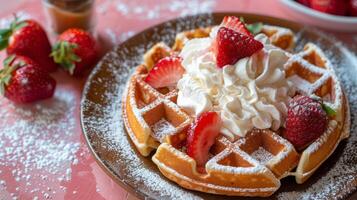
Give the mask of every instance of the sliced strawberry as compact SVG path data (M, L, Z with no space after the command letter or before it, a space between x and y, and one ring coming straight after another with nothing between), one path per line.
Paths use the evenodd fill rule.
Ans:
M176 86L177 82L181 78L185 71L181 64L182 60L183 59L177 56L173 55L168 57L163 58L157 62L153 69L150 70L145 80L148 84L155 88L160 88L165 87Z
M212 48L215 50L217 66L221 68L227 65L231 65L237 62L240 58L248 57L252 55L263 48L263 44L252 37L242 34L231 29L225 27L221 27L218 32L215 43L214 42L215 47Z
M253 36L250 32L246 27L244 23L238 17L232 16L225 16L221 24L222 27L225 27L234 30L234 31L248 36L253 37Z
M188 132L187 147L187 154L191 157L196 161L198 167L203 167L209 158L209 150L214 143L220 132L221 124L221 120L219 116L216 112L207 112L200 115L192 125Z

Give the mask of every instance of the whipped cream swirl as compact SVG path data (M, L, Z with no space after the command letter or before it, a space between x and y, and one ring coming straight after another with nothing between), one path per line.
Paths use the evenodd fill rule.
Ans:
M177 86L179 90L177 102L185 111L193 116L197 116L206 111L212 110L219 113L223 122L221 133L228 137L229 139L234 140L238 137L244 137L248 131L255 127L261 129L270 128L275 130L282 126L287 113L287 104L290 98L294 93L294 88L291 82L286 79L283 67L288 59L286 52L270 44L269 40L264 34L259 34L254 38L264 43L264 48L250 57L241 59L233 65L228 65L221 69L217 67L214 54L210 49L213 36L206 38L192 39L186 43L180 55L183 59L182 63L186 72L179 81Z

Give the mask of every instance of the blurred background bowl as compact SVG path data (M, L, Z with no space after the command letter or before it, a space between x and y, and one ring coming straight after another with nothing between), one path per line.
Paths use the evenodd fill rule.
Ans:
M294 0L280 0L281 4L284 8L286 12L290 15L294 16L300 23L312 25L331 30L341 32L357 32L357 17L349 16L341 16L329 14L314 10L297 2Z

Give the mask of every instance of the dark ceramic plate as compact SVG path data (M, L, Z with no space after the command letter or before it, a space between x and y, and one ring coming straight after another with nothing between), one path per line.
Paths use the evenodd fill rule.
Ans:
M352 196L357 186L357 135L356 131L357 95L357 59L353 53L332 37L320 31L285 20L259 15L239 13L214 13L175 19L150 28L136 35L107 54L92 72L86 84L82 99L81 112L82 128L89 147L100 166L119 184L133 194L140 198L155 199L237 199L237 197L226 197L190 191L182 188L165 178L151 161L150 157L146 158L141 156L135 149L124 130L121 112L121 97L124 91L126 82L135 67L142 62L142 54L155 43L163 41L172 46L176 33L184 30L218 24L225 15L232 15L243 16L247 22L255 22L259 21L269 24L282 26L290 28L296 33L298 40L297 49L301 48L306 42L311 41L318 44L327 54L336 67L336 71L343 85L350 102L352 122L351 135L349 139L342 142L331 156L315 173L307 182L301 185L296 184L292 177L283 178L281 188L269 199L315 199L346 198L357 199L356 194Z

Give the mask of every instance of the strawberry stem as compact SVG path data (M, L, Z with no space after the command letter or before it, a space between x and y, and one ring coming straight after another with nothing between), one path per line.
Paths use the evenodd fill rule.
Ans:
M25 21L19 21L18 17L15 14L14 18L15 18L11 23L9 27L4 29L0 29L0 51L5 49L6 48L7 48L9 41L9 39L13 33L14 32L26 26L27 24L27 22Z
M81 61L80 57L75 54L75 49L78 48L78 45L73 43L70 43L66 41L62 41L55 44L50 55L54 60L54 62L60 64L64 69L69 71L71 75L74 73L75 65L76 62L80 62Z
M20 65L11 65L12 63L15 59L15 55L12 55L8 57L3 61L4 66L0 71L0 94L3 95L4 95L5 91L5 86L6 86L10 83L12 74L13 71L17 69Z
M327 105L323 103L321 104L323 109L327 114L328 116L332 117L336 115L336 111L334 109Z
M254 24L249 24L245 23L244 18L242 17L240 17L240 21L244 23L249 32L250 32L254 35L255 35L261 32L261 31L263 27L263 23L262 22L252 23Z

